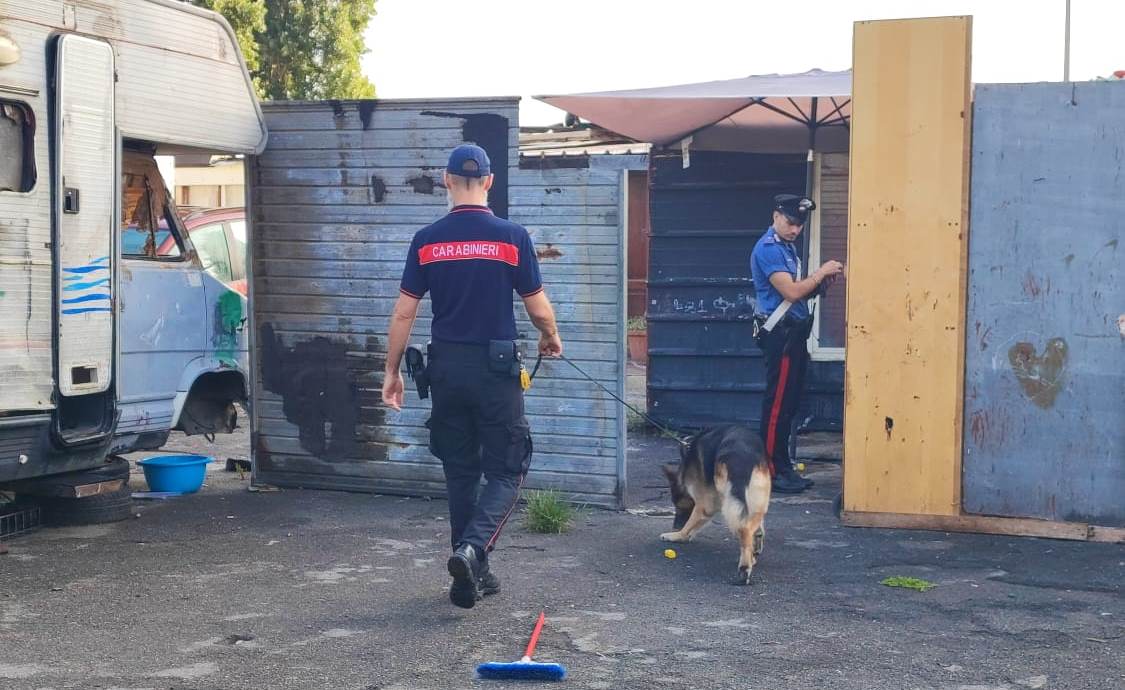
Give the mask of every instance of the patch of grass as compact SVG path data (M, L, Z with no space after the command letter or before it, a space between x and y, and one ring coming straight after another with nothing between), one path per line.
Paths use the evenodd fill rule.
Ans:
M645 317L632 317L627 320L627 330L631 332L645 332L647 329L647 323Z
M567 532L571 527L577 512L575 508L564 500L559 492L550 489L546 490L529 492L527 500L526 527L533 532L547 534L561 534Z
M888 577L881 581L881 584L890 587L895 587L913 589L920 592L925 592L937 586L936 584L919 578L900 576Z
M648 430L648 423L642 416L636 413L631 410L627 410L627 431L632 432L640 432Z

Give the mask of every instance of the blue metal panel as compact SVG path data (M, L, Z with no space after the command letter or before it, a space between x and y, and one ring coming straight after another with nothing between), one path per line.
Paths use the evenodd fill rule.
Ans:
M450 148L467 140L485 145L498 175L489 200L493 209L528 227L537 248L547 291L555 306L567 354L594 377L624 395L624 262L622 252L622 168L644 164L634 157L606 156L562 160L518 161L517 103L513 98L444 101L363 101L269 104L264 108L271 132L269 146L251 165L252 293L256 363L253 402L253 449L256 480L270 484L435 496L446 491L439 462L428 451L429 401L419 400L411 385L402 413L390 412L379 402L388 325L409 243L416 231L446 213L446 197L439 180ZM622 502L624 479L624 410L562 361L545 361L525 402L537 452L526 485L531 488L554 488L581 503L616 506ZM411 341L424 344L429 338L429 301L425 299ZM521 318L520 329L531 334L534 348L535 328Z
M1125 256L1122 202L1125 197L1125 132L1120 123L1125 107L1125 85L1110 83L977 86L974 111L964 459L964 509L974 513L1085 522L1108 526L1125 526L1125 332Z
M650 270L647 314L649 345L648 390L650 412L663 424L689 430L731 421L757 426L765 384L764 360L752 336L751 320L756 299L748 263L753 246L770 223L774 194L805 190L805 157L692 151L690 167L684 169L679 153L652 154ZM843 365L839 362L811 362L800 420L812 414L815 428L836 427L842 419Z

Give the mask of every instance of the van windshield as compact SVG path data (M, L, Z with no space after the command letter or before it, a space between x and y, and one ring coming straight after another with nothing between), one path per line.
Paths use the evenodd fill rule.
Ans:
M122 198L122 255L155 259L178 258L182 257L182 244L171 220L174 208L163 179L153 157L144 153L126 150L123 163Z

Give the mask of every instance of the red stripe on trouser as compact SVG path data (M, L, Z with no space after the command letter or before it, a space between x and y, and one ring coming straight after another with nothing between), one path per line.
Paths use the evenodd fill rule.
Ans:
M790 358L786 353L781 359L779 376L767 430L766 450L769 461L771 476L776 476L776 468L774 462L774 452L776 440L777 423L785 393L785 389L788 377Z
M517 486L516 493L511 506L503 518L499 522L494 532L485 545L485 551L486 553L492 549L504 526L518 503L521 489L526 477L526 473L521 475Z

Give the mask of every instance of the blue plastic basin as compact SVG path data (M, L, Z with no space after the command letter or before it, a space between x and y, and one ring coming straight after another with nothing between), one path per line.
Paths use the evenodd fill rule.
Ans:
M143 459L137 462L143 469L145 478L150 490L157 492L172 492L193 493L200 489L204 481L207 464L214 461L212 457L197 455L167 455Z

